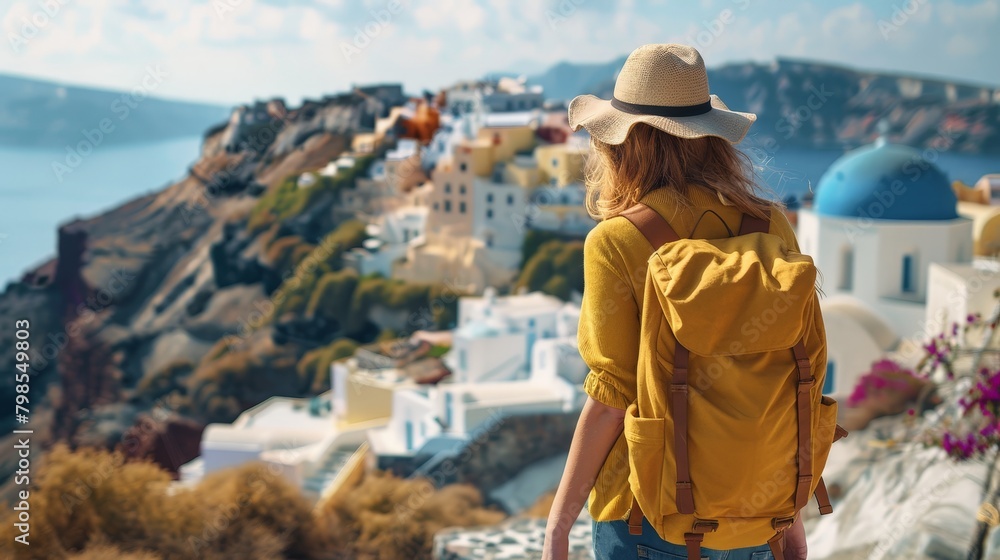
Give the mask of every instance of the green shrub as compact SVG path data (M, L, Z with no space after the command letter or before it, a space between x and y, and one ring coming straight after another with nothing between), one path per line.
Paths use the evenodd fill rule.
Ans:
M375 157L369 155L357 158L353 167L347 170L342 170L334 177L317 176L317 181L313 186L306 188L298 188L298 175L287 176L280 184L263 195L250 213L247 226L250 231L255 234L262 232L276 223L282 222L300 214L325 195L337 195L341 189L354 187L356 179L366 173Z
M321 316L341 322L345 320L355 291L359 283L358 275L352 270L342 270L344 271L326 273L317 282L305 311L306 315L310 317Z
M528 229L525 233L521 251L522 256L521 265L523 267L528 263L542 245L550 241L559 239L558 235L553 232L542 230Z
M573 291L583 292L583 242L551 240L541 245L524 265L517 281L517 286L526 288L530 291L542 291L565 300L569 298Z
M298 362L296 369L301 383L308 387L311 394L318 394L330 388L330 367L333 362L352 356L358 345L355 341L345 338L341 338L326 346L309 351Z
M231 351L218 359L202 362L186 382L189 389L196 417L204 422L230 422L241 412L274 395L293 396L302 396L306 388L301 384L296 371L298 357L294 347L276 346L268 336L259 341Z
M304 257L297 260L294 274L285 279L272 296L276 303L275 317L289 312L299 314L309 313L309 305L312 300L320 278L329 273L340 271L343 263L343 253L360 245L367 237L364 223L356 220L349 220L339 225L337 229L328 235Z

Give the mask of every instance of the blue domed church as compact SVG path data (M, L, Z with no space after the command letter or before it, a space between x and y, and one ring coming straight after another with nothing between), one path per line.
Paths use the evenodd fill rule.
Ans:
M828 296L838 294L852 296L881 316L901 337L917 334L923 326L928 288L928 268L931 263L971 263L973 256L972 221L957 214L957 199L946 175L918 151L908 147L890 144L881 139L874 144L849 152L836 161L821 178L817 188L813 206L799 212L798 237L802 252L812 256L823 276L822 288Z

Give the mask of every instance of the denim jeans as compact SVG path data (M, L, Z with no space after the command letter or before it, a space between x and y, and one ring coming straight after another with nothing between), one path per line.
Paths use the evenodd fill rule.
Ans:
M593 541L596 560L623 560L627 559L650 560L687 560L687 550L685 546L673 544L662 540L644 517L642 536L630 536L627 521L593 522ZM774 560L768 544L764 544L760 546L729 550L717 550L701 548L701 558L711 560Z

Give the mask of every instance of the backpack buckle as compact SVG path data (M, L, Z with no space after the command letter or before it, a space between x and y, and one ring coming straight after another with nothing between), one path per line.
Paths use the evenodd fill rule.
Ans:
M711 520L695 519L692 526L692 532L697 533L708 533L718 530L719 524L718 520Z
M784 530L788 528L795 523L795 517L777 518L772 518L772 528L779 532Z
M801 394L801 392L809 392L814 385L815 385L816 379L815 377L811 377L804 380L798 380L798 390Z

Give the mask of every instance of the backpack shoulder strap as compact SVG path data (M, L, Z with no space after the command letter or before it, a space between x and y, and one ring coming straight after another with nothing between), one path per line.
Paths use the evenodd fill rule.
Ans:
M768 219L761 218L748 214L744 214L741 223L740 229L737 235L744 235L752 233L769 233L770 220Z
M649 242L655 250L667 243L681 239L666 220L657 212L645 204L638 203L619 214L631 222L643 235Z

